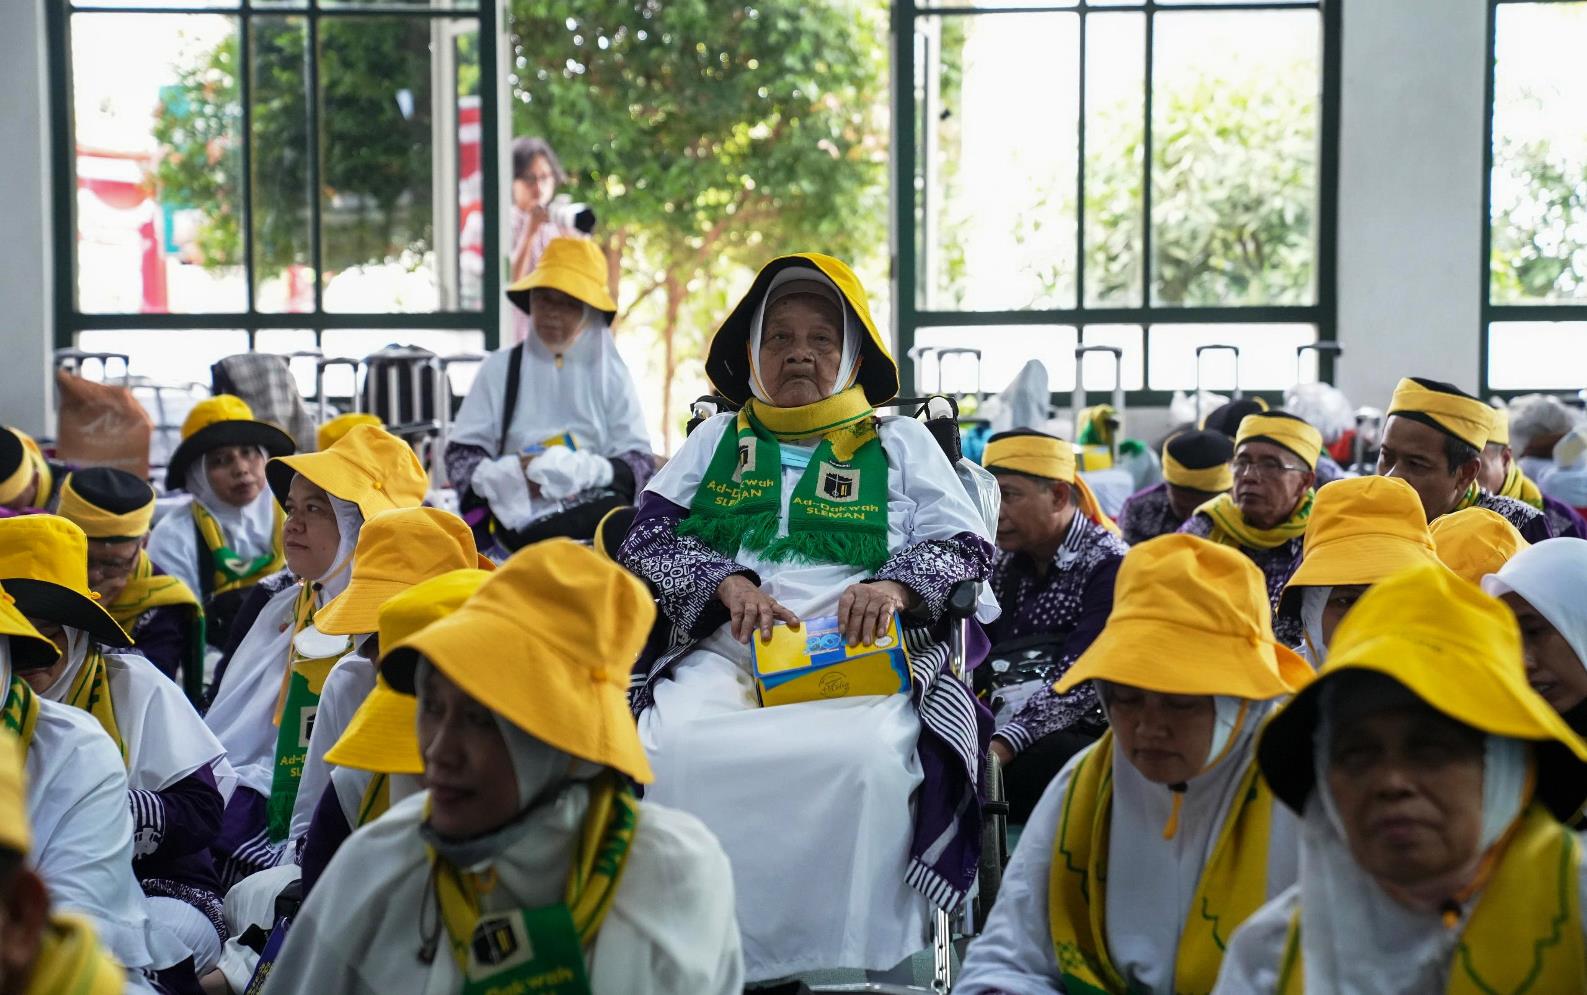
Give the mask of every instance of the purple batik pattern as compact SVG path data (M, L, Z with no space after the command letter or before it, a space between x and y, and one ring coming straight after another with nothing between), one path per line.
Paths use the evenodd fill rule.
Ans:
M1561 501L1545 496L1543 509L1553 536L1587 539L1587 523L1575 509Z
M1062 644L1048 677L1056 683L1100 634L1112 609L1115 576L1128 547L1121 538L1078 513L1044 574L1039 574L1032 559L1024 554L999 552L990 581L1003 613L991 630L994 644L1037 635L1060 637ZM1089 681L1061 695L1048 686L1032 696L996 734L1017 753L1044 736L1081 724L1100 727L1104 721L1098 698Z
M965 532L946 540L934 540L917 543L893 553L877 573L875 579L893 581L901 584L919 596L921 601L919 610L933 623L940 621L945 613L949 596L953 588L962 581L984 579L990 573L994 550L992 545L979 536Z
M1303 629L1298 615L1279 615L1279 603L1285 587L1300 565L1303 551L1303 536L1297 536L1271 549L1263 550L1243 546L1239 547L1258 567L1264 575L1273 617L1274 636L1279 643L1291 647L1299 646L1303 640ZM1180 530L1185 533L1203 538L1211 537L1214 526L1211 518L1198 512Z
M616 554L619 563L649 583L663 615L675 628L694 639L702 638L727 620L727 611L717 596L717 590L726 578L741 573L758 586L761 581L755 572L714 550L696 537L678 535L677 525L687 514L683 508L649 491L642 495L634 522Z
M1118 520L1123 540L1127 545L1134 545L1159 536L1177 532L1184 522L1173 510L1166 483L1160 483L1139 492L1127 499Z
M1529 543L1537 543L1553 537L1554 533L1548 518L1543 512L1517 499L1500 496L1485 492L1474 502L1473 507L1484 508L1498 513L1513 525Z

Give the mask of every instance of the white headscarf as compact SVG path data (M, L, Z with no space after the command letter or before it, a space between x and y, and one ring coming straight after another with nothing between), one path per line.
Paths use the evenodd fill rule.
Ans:
M1323 629L1323 613L1332 592L1332 586L1306 586L1301 589L1300 615L1305 637L1299 653L1316 669L1320 669L1327 657L1327 642Z
M842 317L843 344L839 367L832 393L836 394L852 385L857 375L861 344L859 331L850 319L849 310L838 287L824 274L813 267L794 266L782 270L773 276L765 296L757 307L750 326L751 391L758 400L767 404L773 403L763 390L760 359L764 319L768 305L784 295L777 294L778 288L790 282L808 281L820 284L829 289L834 303Z
M247 506L239 507L221 499L210 483L201 458L188 468L185 480L185 488L216 520L228 545L239 557L250 558L273 552L275 533L275 499L268 485Z
M1303 911L1302 945L1306 991L1351 992L1357 995L1396 995L1406 992L1440 991L1461 930L1447 927L1439 910L1412 910L1390 897L1352 857L1337 805L1328 788L1328 754L1341 701L1337 684L1323 687L1314 739L1315 789L1307 800L1302 821L1300 876ZM1493 846L1521 814L1526 802L1528 747L1519 741L1490 735L1485 738L1479 855ZM1372 700L1363 702L1356 692L1348 704L1356 715L1416 698L1408 692L1384 686L1371 689Z
M1549 621L1570 646L1583 666L1587 668L1587 603L1582 600L1582 592L1587 589L1587 542L1569 536L1545 540L1517 553L1497 573L1485 576L1482 581L1482 590L1496 597L1512 592L1523 598Z

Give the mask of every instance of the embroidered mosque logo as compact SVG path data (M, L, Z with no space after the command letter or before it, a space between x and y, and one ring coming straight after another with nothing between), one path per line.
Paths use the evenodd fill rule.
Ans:
M747 441L739 443L738 450L738 462L733 479L735 483L741 482L744 473L754 473L756 461L756 448L753 442Z
M532 955L528 949L527 936L521 935L511 918L495 918L482 921L475 930L471 944L474 961L482 967L500 967L511 961L515 963L528 960ZM518 956L522 948L523 954Z
M860 470L823 461L820 471L819 491L828 500L839 503L850 503L858 499Z

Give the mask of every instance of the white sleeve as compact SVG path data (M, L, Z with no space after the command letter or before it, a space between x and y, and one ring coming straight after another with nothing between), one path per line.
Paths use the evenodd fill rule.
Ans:
M612 356L606 370L604 390L606 404L603 409L606 445L608 451L600 454L610 458L629 451L654 452L648 426L635 384L627 366L612 343Z
M502 455L498 451L501 439L501 407L505 402L505 388L512 348L508 347L492 353L481 366L452 423L446 443L468 445L483 449L492 457Z
M1056 995L1063 992L1049 922L1049 887L1052 853L1064 795L1079 761L1090 753L1089 748L1078 753L1050 783L1032 813L1005 874L996 901L982 934L969 946L954 995Z
M729 411L714 416L701 424L689 435L676 455L652 477L645 490L656 494L681 507L689 508L724 432L733 424L737 416Z
M182 581L195 595L200 595L204 588L201 578L197 575L198 565L197 539L191 510L185 505L168 513L153 530L149 538L147 552L153 564L166 574Z
M1276 991L1291 916L1299 900L1299 886L1295 885L1259 909L1237 929L1230 940L1212 995L1273 995Z
M308 831L314 812L329 781L331 766L325 761L325 755L345 731L355 713L375 684L373 664L359 654L349 654L336 664L328 674L315 713L305 765L299 784L289 831L291 840L301 839Z
M912 417L883 418L878 431L891 469L902 479L902 491L914 503L914 513L906 526L908 543L949 539L958 534L968 532L990 541L984 521L970 499L954 467L924 424Z

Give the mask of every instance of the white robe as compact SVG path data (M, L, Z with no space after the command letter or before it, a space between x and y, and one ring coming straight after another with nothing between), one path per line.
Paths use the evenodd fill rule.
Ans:
M632 378L604 322L586 328L563 355L560 368L550 350L533 334L525 340L519 390L504 452L499 447L511 348L500 349L486 358L452 425L447 442L479 447L494 457L516 452L564 432L573 433L578 450L609 458L630 451L652 452L649 432Z
M925 945L928 905L904 880L913 828L912 797L924 778L915 751L921 723L909 695L871 696L760 709L757 705L747 647L736 642L724 624L654 687L654 705L640 716L641 736L657 776L645 797L698 815L716 833L733 864L748 979L755 982L823 968L889 969ZM878 429L889 462L888 549L969 533L985 538L985 526L953 469L924 425L909 418L887 418ZM803 619L832 614L844 589L870 576L864 569L843 565L766 562L745 549L735 559L761 577L763 590ZM724 413L699 426L682 451L653 478L648 490L688 509L722 433L730 429L734 416ZM782 529L786 531L789 500L802 470L784 467ZM987 593L979 617L988 621L998 611Z
M307 834L315 810L331 778L331 765L326 762L325 755L345 731L359 707L375 685L375 665L366 657L356 652L343 657L327 676L317 707L305 765L296 797L289 836L294 842Z
M418 960L421 915L433 923L426 853L419 831L427 794L409 798L347 840L302 908L264 990L269 995L323 992L341 995L380 995L457 992L461 980L444 938L429 966ZM733 916L733 882L726 859L710 833L694 817L644 802L615 900L585 958L593 995L740 995L744 986L738 936ZM534 826L489 864L499 874L497 886L484 901L492 911L561 901L576 839L588 801L587 788L576 785L529 817Z
M219 499L209 485L200 461L188 474L187 489L214 517L227 544L242 558L257 557L273 550L275 531L275 498L267 487L245 508L237 508ZM147 551L153 564L166 574L181 580L194 594L202 594L206 578L200 575L200 547L191 506L185 504L166 513L150 534Z
M1109 844L1105 932L1110 960L1136 993L1172 993L1178 944L1203 869L1220 834L1234 792L1254 753L1255 721L1248 719L1235 746L1213 769L1192 780L1185 796L1175 839L1163 840L1162 830L1171 812L1171 794L1166 787L1148 782L1115 750L1113 765L1115 790ZM1092 746L1073 757L1043 793L1024 830L983 933L969 948L955 995L983 995L994 992L1047 995L1063 992L1050 926L1049 895L1054 843L1068 786ZM1297 878L1297 825L1290 811L1275 801L1268 853L1268 897L1283 891Z

